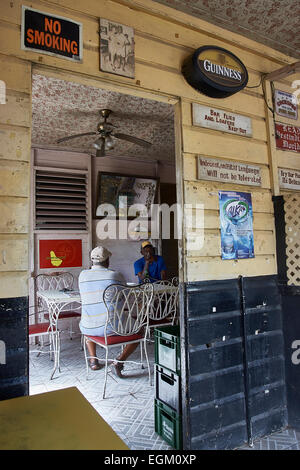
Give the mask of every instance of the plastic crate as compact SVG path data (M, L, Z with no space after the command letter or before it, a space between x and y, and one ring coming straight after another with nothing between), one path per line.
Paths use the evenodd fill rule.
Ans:
M159 435L171 446L175 449L180 450L182 449L182 422L180 414L173 410L168 406L156 399L154 404L155 408L155 432Z
M155 362L160 365L180 375L180 371L181 367L180 362L180 331L179 326L175 325L176 326L168 326L155 328L154 332L155 336Z
M169 370L158 365L155 365L155 398L171 407L174 411L181 412L181 399L180 380L180 376Z

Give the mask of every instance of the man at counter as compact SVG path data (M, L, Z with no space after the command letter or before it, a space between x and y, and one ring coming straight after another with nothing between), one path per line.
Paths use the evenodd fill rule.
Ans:
M109 259L112 253L104 247L98 246L92 250L91 255L92 265L91 269L82 271L79 276L79 287L82 304L81 320L79 326L82 334L90 336L104 336L107 311L103 299L103 293L106 288L113 284L126 284L125 280L122 274L109 268ZM90 358L88 361L90 367L93 371L98 370L102 367L96 357L96 344L87 340L86 344ZM132 352L137 348L138 344L134 343L127 345L117 359L124 362ZM123 377L121 372L123 368L123 363L114 362L112 365L112 372L119 377ZM108 324L106 331L107 335L113 335L114 332Z
M155 254L155 250L153 246L150 241L144 241L141 246L141 253L143 257L137 260L134 264L134 270L139 279L139 283L141 283L148 279L152 282L159 280L166 280L166 266L163 257Z

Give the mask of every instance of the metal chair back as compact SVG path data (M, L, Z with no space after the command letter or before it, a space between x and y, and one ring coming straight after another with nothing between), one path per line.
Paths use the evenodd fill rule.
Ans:
M147 328L149 319L148 313L150 308L153 296L153 285L149 283L135 286L127 286L114 284L107 287L104 291L103 298L107 310L106 329L109 325L116 335L128 336L139 333L143 327Z
M40 274L36 276L35 281L35 286L37 291L54 290L60 290L66 288L70 289L73 287L74 279L73 275L68 272L55 272L47 274Z
M153 284L154 291L153 298L149 312L149 316L150 320L158 321L163 320L167 318L173 323L175 319L177 312L177 305L179 288L175 286L169 281L158 281Z

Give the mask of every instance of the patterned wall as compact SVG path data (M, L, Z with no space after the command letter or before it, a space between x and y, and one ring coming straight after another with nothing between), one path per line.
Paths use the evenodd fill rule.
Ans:
M299 18L300 12L299 1L295 0L230 0L153 0L159 3L182 11L191 15L202 19L262 43L291 56L300 58Z
M108 108L113 111L108 121L115 125L118 132L129 134L153 143L149 149L127 142L115 138L115 146L113 150L107 151L107 155L138 156L152 160L174 160L174 147L173 109L171 105L155 101L127 95L53 78L33 74L32 89L32 142L34 146L47 146L51 148L77 150L90 153L95 153L92 143L96 140L97 136L80 137L60 144L56 143L57 139L73 134L96 131L98 122L102 119L99 114L99 109Z

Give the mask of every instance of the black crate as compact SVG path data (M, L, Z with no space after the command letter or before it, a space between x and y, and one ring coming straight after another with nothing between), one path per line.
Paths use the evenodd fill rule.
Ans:
M154 408L155 416L155 432L161 436L167 443L175 449L180 450L182 449L182 422L181 415L172 409L168 406L156 399L155 400L155 410Z
M179 326L176 325L172 326L167 326L155 328L154 332L155 336L155 362L161 366L166 368L180 375L180 368L181 370L180 361L180 331Z
M169 370L158 365L155 365L155 398L159 400L169 406L177 412L181 412L181 403L180 376Z

